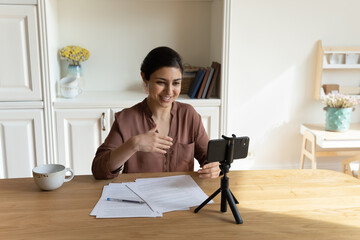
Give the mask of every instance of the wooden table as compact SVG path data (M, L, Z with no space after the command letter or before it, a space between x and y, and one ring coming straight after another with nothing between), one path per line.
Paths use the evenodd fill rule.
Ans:
M351 124L349 131L341 132L325 131L325 124L302 124L300 130L301 134L304 134L305 130L309 131L316 136L316 144L322 148L326 149L343 148L355 148L360 149L360 123Z
M236 225L230 209L225 213L220 213L220 196L215 198L215 203L206 206L197 214L193 213L194 208L190 211L181 211L166 213L160 218L97 219L88 215L100 197L103 186L113 182L125 182L134 180L141 177L157 177L182 174L190 174L207 195L211 195L220 185L220 179L199 179L196 173L162 173L140 174L124 174L115 179L103 181L94 180L92 176L77 176L70 182L65 184L59 189L52 191L40 191L30 178L0 180L0 238L5 240L14 239L288 239L360 239L360 180L338 172L323 170L305 170L233 171L229 173L230 181L230 188L239 201L238 208L245 224Z
M305 159L307 158L311 161L313 170L317 168L317 157L347 157L342 160L342 171L350 175L354 176L354 172L350 169L350 163L356 161L360 161L360 123L351 124L349 131L341 132L325 131L325 124L302 124L300 128L300 132L303 136L300 161L300 169L304 168Z

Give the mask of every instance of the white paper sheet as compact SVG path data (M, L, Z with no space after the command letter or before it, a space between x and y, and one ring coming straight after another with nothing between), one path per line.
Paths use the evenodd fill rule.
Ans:
M96 212L97 213L101 203L104 200L106 200L106 196L105 196L107 192L107 188L110 186L104 186L103 189L102 194L99 200L96 204L92 211L91 210L90 216L96 216Z
M140 217L161 217L164 212L183 210L187 210L191 207L199 205L209 197L207 196L190 176L186 175L177 175L179 176L174 176L158 178L148 178L138 179L134 182L128 183L111 183L103 188L102 194L99 200L90 214L92 216L96 216L96 218L117 218ZM142 204L134 203L111 201L107 201L107 198L123 199L147 202ZM213 201L208 202L212 203Z
M142 198L145 201L150 205L153 210L158 212L163 213L171 211L184 210L188 209L191 207L200 205L204 201L209 198L189 175L179 175L177 176L171 176L169 177L157 178L137 179L135 183L127 183L125 184ZM208 203L212 203L212 201Z
M142 200L125 185L123 184L116 184L118 185L104 186L102 195L100 199L93 210L90 215L95 216L98 218L116 218L139 217L159 217L163 215L151 209L147 203L143 204L131 203L121 202L107 201L107 198L113 198L133 200Z

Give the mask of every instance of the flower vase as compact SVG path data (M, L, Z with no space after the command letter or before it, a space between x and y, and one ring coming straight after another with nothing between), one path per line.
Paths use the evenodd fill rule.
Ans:
M66 77L62 78L60 81L60 89L61 93L64 98L74 98L76 97L83 92L84 86L84 80L82 76L82 70L81 65L69 65L67 69L67 73Z
M78 78L82 77L82 66L80 65L68 65L67 70L67 76L70 77L74 77Z
M75 77L80 91L78 92L82 92L84 90L85 84L84 78L83 75L82 66L80 65L68 65L67 70L67 77Z
M351 118L351 114L353 110L353 107L347 108L337 108L327 107L326 109L325 107L326 113L326 125L325 130L329 131L333 131L340 132L349 130Z

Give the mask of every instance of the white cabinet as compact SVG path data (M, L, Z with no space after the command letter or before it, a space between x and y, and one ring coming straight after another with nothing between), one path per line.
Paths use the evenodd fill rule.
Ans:
M196 111L201 115L203 124L206 131L210 139L215 139L219 138L219 108L217 107L195 107Z
M34 166L44 164L52 161L48 152L46 137L45 120L42 86L41 59L41 45L38 21L38 10L36 0L21 0L11 1L1 0L0 3L0 118L0 178L28 177L32 177L32 169Z
M43 109L31 109L27 110L0 110L0 178L28 177L32 177L32 167L46 163L46 159L44 135L43 113Z
M208 66L213 61L220 62L222 67L219 82L216 87L216 98L208 99L190 99L186 96L180 96L179 101L191 104L199 111L203 118L203 122L210 138L217 138L226 128L226 114L227 110L226 93L229 49L227 45L229 41L230 0L204 0L198 1L178 0L174 1L164 0L154 1L142 0L94 1L80 0L0 0L0 107L1 111L20 111L19 106L40 114L40 120L31 120L26 131L18 134L22 138L17 142L8 135L4 137L3 132L11 128L1 128L1 177L19 176L30 175L32 166L44 163L61 163L73 168L76 174L90 174L92 160L96 150L107 135L113 121L113 113L125 107L129 107L144 99L139 67L146 54L154 47L166 45L178 51L186 63L197 66ZM73 44L78 44L90 50L91 56L83 65L85 84L84 92L75 99L64 99L57 95L58 81L65 75L66 63L58 58L58 49ZM15 152L19 143L26 146L35 145L22 152ZM27 161L27 164L18 164L17 176L14 170L15 158L19 161ZM19 118L14 117L4 123L25 121L20 113ZM42 106L34 108L28 106L35 102ZM20 105L12 108L12 103ZM28 129L39 129L32 132ZM26 159L22 156L29 155ZM4 120L0 118L2 125ZM12 153L15 157L9 157Z
M107 108L103 109L58 109L55 111L56 115L57 141L58 147L57 152L58 162L74 169L75 174L91 174L91 167L93 158L98 147L102 144L110 130L111 126L114 121L114 114L117 112L122 110L123 108ZM196 109L201 116L206 131L210 138L218 138L219 130L219 107L197 107ZM196 161L195 166L196 171L199 167Z
M42 100L40 65L40 59L39 42L38 38L37 11L36 6L32 5L0 5L0 91L0 101Z
M108 134L110 125L110 109L73 109L65 110L61 109L55 111L57 135L57 162L72 168L75 172L76 175L91 174L91 166L96 150L102 143Z

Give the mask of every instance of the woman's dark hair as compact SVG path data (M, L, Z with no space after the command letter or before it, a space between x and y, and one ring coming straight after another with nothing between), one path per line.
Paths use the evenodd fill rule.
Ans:
M141 72L144 73L146 81L147 80L149 80L152 73L163 67L172 67L179 68L181 72L182 73L183 73L183 69L182 60L179 54L171 48L163 46L164 47L158 47L150 51L145 58L142 63L141 68Z

